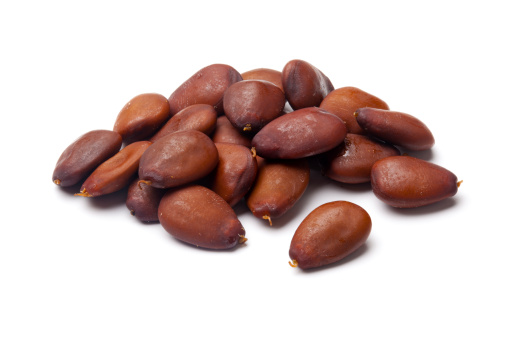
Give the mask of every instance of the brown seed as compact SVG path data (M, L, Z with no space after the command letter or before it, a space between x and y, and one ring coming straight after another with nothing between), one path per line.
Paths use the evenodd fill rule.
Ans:
M242 133L236 128L234 127L225 115L221 115L223 116L218 117L216 127L212 137L213 142L218 143L230 143L242 145L247 147L251 147L251 138L248 136Z
M423 122L411 115L404 113L380 109L368 108L359 108L355 114L359 125L369 134L387 142L404 148L408 150L418 151L430 149L435 143L434 137L429 129Z
M158 222L158 207L161 199L165 192L165 189L158 189L148 185L140 183L141 179L136 179L130 184L127 195L126 207L130 210L131 214L141 221L144 222Z
M345 124L349 133L360 134L365 134L365 132L358 124L354 116L354 112L359 108L368 107L384 109L389 109L388 105L382 100L360 89L353 87L342 87L334 90L327 95L320 104L320 108L321 108L341 118Z
M337 146L342 142L346 135L347 130L343 122L337 117L321 109L313 107L301 109L281 116L269 123L260 131L255 135L252 141L252 146L256 148L258 154L262 157L270 158L291 159L306 157L325 152Z
M347 134L343 143L330 151L320 155L319 160L324 175L338 182L355 184L369 182L370 178L371 169L374 163L379 160L386 157L400 155L400 151L393 146L376 140L363 135L351 134Z
M152 143L148 141L138 141L127 146L115 155L103 163L86 179L81 188L80 193L74 195L89 197L95 197L115 192L127 186L135 175L139 166L139 160L145 151Z
M118 115L113 130L121 134L123 141L127 144L137 141L144 140L148 138L156 132L169 118L169 113L170 109L168 100L163 95L152 93L148 93L139 95L130 100L123 108Z
M269 220L271 226L271 220L280 217L293 207L303 194L309 182L310 174L309 164L307 159L290 160L268 160L257 157L258 163L258 169L257 178L251 190L247 196L246 200L248 207L256 217Z
M245 132L256 133L266 124L282 114L285 104L285 97L282 91L275 85L270 82L261 80L244 80L231 85L226 91L224 95L224 112L233 126Z
M313 268L333 263L341 260L355 251L365 243L371 231L372 223L369 214L361 207L353 203L345 201L336 201L321 205L310 213L303 221L297 229L294 235L290 246L289 255L292 260L290 263L293 267L297 266L303 269Z
M201 247L213 249L228 249L246 241L245 235L245 231L231 206L217 194L207 188L197 185L190 185L171 189L165 194L160 203L159 208L159 220L165 230L179 240Z
M296 110L308 107L318 107L322 101L334 88L328 77L324 75L321 71L306 61L300 60L292 60L286 64L282 71L282 81L285 94L288 101L292 108Z
M122 143L122 139L119 133L107 130L95 130L84 134L65 149L58 160L53 173L52 179L54 183L60 186L65 187L74 185L86 177L103 162L115 154L120 150Z
M185 130L169 134L156 141L145 153L141 159L139 167L139 178L144 181L148 182L157 188L168 188L192 182L209 174L216 166L218 162L218 153L215 145L208 136L199 131L193 130Z
M219 157L218 164L211 176L210 188L220 196L228 203L233 206L243 198L250 189L253 184L257 174L257 162L250 149L244 146L228 143L216 143Z
M276 70L265 68L260 68L252 70L242 73L241 75L244 80L263 80L268 81L274 84L278 87L283 91L282 77L282 73Z
M208 135L214 131L217 120L217 114L215 110L212 106L205 104L198 104L190 106L183 109L176 114L150 139L152 143L164 136L171 133L182 130L187 130L191 129L200 131Z
M241 76L235 69L230 66L222 64L214 64L201 69L187 80L174 91L169 98L171 117L184 108L196 104L208 104L214 107L218 114L223 114L223 95L226 89L234 83L242 80Z
M457 178L452 172L440 166L423 160L408 156L393 156L377 161L374 165L371 172L371 182L374 194L382 201L394 207L403 208L412 208L431 204L455 195L459 185Z

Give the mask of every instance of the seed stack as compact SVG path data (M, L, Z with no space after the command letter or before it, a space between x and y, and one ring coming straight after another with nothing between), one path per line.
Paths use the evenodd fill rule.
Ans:
M53 183L63 187L82 184L78 196L94 197L114 192L129 186L126 204L131 213L143 222L158 222L175 238L200 247L215 249L228 249L246 241L245 232L232 207L244 198L253 215L270 225L294 206L306 190L310 180L310 159L316 159L328 179L349 184L371 182L373 192L382 201L396 208L411 208L435 203L456 194L459 183L455 175L446 169L415 157L401 156L401 149L418 151L430 149L434 143L433 134L423 122L409 114L393 111L380 99L355 87L335 88L330 80L321 70L303 60L292 60L280 71L262 68L240 73L229 65L215 64L201 69L182 84L167 98L159 94L141 94L129 101L118 114L113 130L97 130L86 133L65 149L58 161L53 174ZM313 210L304 220L294 234L289 250L290 264L304 269L317 267L338 261L358 249L368 239L372 223L369 214L358 205L344 201L331 201Z

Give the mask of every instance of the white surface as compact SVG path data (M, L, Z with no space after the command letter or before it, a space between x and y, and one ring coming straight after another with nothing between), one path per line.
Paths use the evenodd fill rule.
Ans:
M214 1L173 5L168 2L109 2L27 1L0 5L2 141L3 213L0 230L0 337L182 337L187 336L404 337L506 337L506 232L504 188L507 56L505 38L507 27L500 1L353 2L287 1L245 4ZM61 152L76 138L91 129L112 129L118 111L135 95L149 91L167 95L199 69L213 63L228 63L241 72L261 67L281 70L288 60L305 59L328 75L336 87L356 86L385 100L392 109L409 113L423 120L435 134L436 146L422 156L453 171L464 182L456 197L433 206L412 210L396 210L383 204L365 187L344 187L313 174L311 186L297 206L271 228L250 215L245 206L236 207L249 239L246 245L228 253L197 249L174 240L158 225L143 225L128 214L122 193L94 200L71 196L74 190L62 190L51 183L52 170ZM357 203L370 213L374 226L365 248L339 264L308 273L288 267L288 248L295 229L309 212L325 202L344 199Z

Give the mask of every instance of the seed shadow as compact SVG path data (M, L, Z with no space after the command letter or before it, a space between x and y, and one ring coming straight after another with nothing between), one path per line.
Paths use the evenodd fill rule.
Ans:
M355 251L344 258L334 263L318 267L302 270L304 269L300 269L300 272L306 274L310 274L325 270L336 268L345 264L353 260L355 260L364 255L371 250L371 242L369 241L363 245Z
M434 153L432 149L425 150L421 151L414 151L403 149L405 148L400 148L403 155L405 153L412 157L418 158L427 161L431 161L433 158L434 157Z
M385 209L389 212L405 216L418 216L440 212L441 212L453 207L459 203L459 197L452 197L429 205L413 208L396 208L386 204L384 205Z
M107 209L119 207L122 204L125 208L126 212L129 212L126 206L128 187L127 186L116 192L100 196L94 197L87 197L90 201L91 206L95 209Z
M214 249L202 247L192 244L186 242L178 239L174 237L170 234L166 233L168 239L172 242L177 243L174 245L182 245L189 248L194 249L200 250L208 252L220 253L227 252L233 252L243 247L247 246L248 241L245 242L241 244L237 244L237 245L231 248L225 249Z

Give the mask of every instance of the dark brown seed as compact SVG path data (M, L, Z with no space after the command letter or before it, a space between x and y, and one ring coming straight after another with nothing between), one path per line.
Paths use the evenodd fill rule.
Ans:
M374 165L371 172L371 182L374 194L382 201L394 207L403 208L412 208L426 205L434 203L455 195L460 183L452 172L440 166L423 160L408 156L393 156L377 161Z
M167 192L162 199L159 206L159 218L160 222L166 231L179 240L201 247L213 249L228 249L246 241L245 235L245 231L231 206L217 194L210 190L204 187L196 185L192 185L171 189Z
M282 77L282 73L276 70L265 68L260 68L252 70L242 73L241 75L244 80L263 80L268 81L274 84L278 87L283 91Z
M290 266L306 269L318 267L336 262L346 257L363 245L366 241L371 231L372 223L369 214L361 207L353 203L345 201L335 201L320 206L314 210L305 218L296 231L291 242L289 253L291 259Z
M211 176L210 188L232 206L242 199L250 189L254 182L257 174L257 162L250 149L244 146L228 143L216 143L219 157L218 165Z
M165 189L158 189L148 185L139 183L141 179L136 179L130 184L127 195L126 207L130 210L131 214L141 221L144 222L158 222L158 207L161 199L165 192Z
M140 159L144 152L148 149L151 144L149 141L138 141L127 146L115 155L103 163L86 179L81 188L80 193L74 195L88 197L95 197L115 192L127 186L135 175L138 169Z
M125 105L118 115L113 130L118 132L122 137L124 142L127 144L137 141L144 140L152 136L169 118L169 113L170 109L168 100L163 95L152 93L137 95Z
M122 143L122 139L119 133L107 130L93 130L81 136L65 149L58 160L53 173L52 179L55 184L64 187L71 186L79 182L86 177L103 162L115 154L120 150Z
M212 106L205 104L198 104L190 106L183 109L176 114L150 139L152 143L164 136L177 131L186 130L197 130L209 135L214 131L217 120L217 114L215 110Z
M334 88L328 77L324 75L321 71L306 61L300 60L292 60L286 64L282 71L282 81L285 94L288 101L292 108L296 110L308 107L318 107L322 101Z
M157 188L168 188L192 182L209 174L216 166L218 162L218 153L215 145L208 136L199 131L193 130L185 130L169 134L156 141L145 153L141 159L139 167L139 178L147 183L152 185Z
M354 116L354 112L359 108L368 107L384 109L389 109L388 105L382 100L360 89L353 87L342 87L334 90L327 95L320 104L320 108L321 108L341 118L345 124L349 133L360 134L365 134L365 132L358 124Z
M268 220L271 226L271 220L280 217L293 207L303 194L309 182L310 174L309 164L307 159L290 160L266 160L256 156L258 163L258 169L257 178L251 190L247 196L246 200L248 207L256 217Z
M269 123L256 134L252 141L252 146L256 148L257 153L262 157L270 158L291 159L306 157L325 152L337 146L342 142L346 135L347 130L343 122L337 117L321 109L313 107L301 109L281 116Z
M261 80L244 80L236 83L230 86L226 91L224 95L224 112L233 126L244 132L251 133L256 133L266 124L282 114L285 104L285 97L282 91L275 85L270 82Z
M418 151L430 149L435 143L434 137L429 129L423 122L411 115L404 113L380 109L368 108L360 108L355 113L358 123L367 133L384 141L404 148L408 150Z
M213 142L218 143L230 143L242 145L247 147L251 147L251 137L248 136L242 133L236 128L233 126L225 115L224 115L217 118L217 122L215 130L212 137Z
M324 175L338 182L355 184L369 182L370 178L371 169L374 163L379 160L386 157L400 155L400 151L393 146L376 140L363 135L351 134L347 134L342 144L328 152L327 152L318 157Z
M242 80L240 73L230 66L222 64L213 64L200 70L188 79L173 92L169 98L171 117L181 110L191 105L198 104L208 104L214 107L218 114L223 114L223 95L226 89L234 83Z

